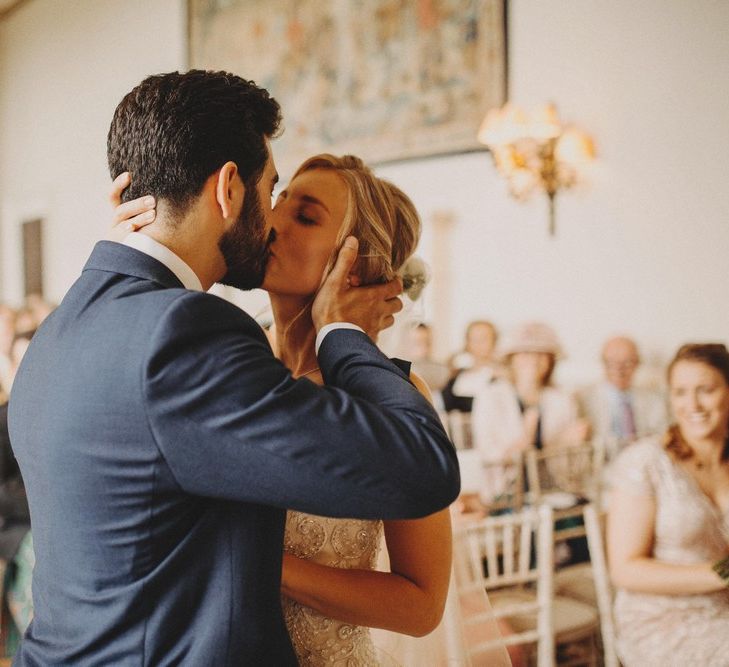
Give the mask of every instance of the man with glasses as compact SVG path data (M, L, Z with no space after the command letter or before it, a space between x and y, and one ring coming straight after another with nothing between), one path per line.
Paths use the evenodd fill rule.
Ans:
M664 397L654 390L633 385L635 374L640 364L640 357L636 343L626 336L613 336L605 342L602 349L602 360L605 379L579 392L578 397L584 416L590 420L595 436L604 440L608 458L612 458L622 447L638 438L663 431L667 424L667 411Z

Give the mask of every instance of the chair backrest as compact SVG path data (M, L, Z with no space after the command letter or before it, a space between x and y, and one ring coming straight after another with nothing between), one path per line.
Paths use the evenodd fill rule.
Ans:
M480 462L480 480L479 495L482 503L490 514L498 514L502 512L511 512L523 510L525 502L525 465L523 455L507 461Z
M533 502L539 502L545 494L557 492L566 492L591 501L597 501L601 492L603 455L602 450L592 443L585 443L580 445L542 450L531 450L526 453L526 463L529 492Z
M457 450L468 450L473 448L473 441L471 425L471 413L463 412L456 410L452 410L441 414L441 418L448 434Z
M555 658L554 631L552 612L553 588L553 516L550 507L542 506L510 514L489 517L457 528L454 532L454 583L463 609L469 609L468 599L487 591L516 586L535 585L536 596L518 596L517 600L480 613L462 613L463 627L477 626L492 617L503 618L525 614L534 614L537 620L537 627L503 637L503 643L508 645L537 642L538 667L553 667ZM472 659L491 651L501 639L490 638L466 646L466 652Z
M607 566L604 543L605 513L593 504L588 504L583 509L583 514L598 608L603 646L605 667L620 667L615 645L615 634L612 610L613 594Z
M480 451L473 449L469 450L456 450L461 474L461 493L477 495L484 508L490 513L495 514L521 510L524 505L524 463L521 457L514 461L492 462L484 462Z

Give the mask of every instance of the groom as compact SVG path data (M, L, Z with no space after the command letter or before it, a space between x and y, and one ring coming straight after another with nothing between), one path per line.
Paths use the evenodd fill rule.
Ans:
M33 584L35 616L16 657L15 665L203 665L296 665L280 609L279 592L285 508L340 517L407 518L430 514L454 500L459 486L456 457L435 413L398 368L379 352L364 332L381 330L399 307L399 284L347 289L346 279L357 252L349 241L316 299L312 313L318 332L318 357L327 388L293 378L272 355L262 331L250 317L232 305L204 292L216 281L247 289L261 284L268 254L270 197L276 176L268 141L278 131L279 105L262 89L229 73L193 71L148 77L119 103L109 132L108 155L112 175L132 171L131 198L145 191L158 199L156 230L131 235L124 244L102 241L94 249L79 279L36 335L15 380L10 408L11 440L26 483L37 559Z

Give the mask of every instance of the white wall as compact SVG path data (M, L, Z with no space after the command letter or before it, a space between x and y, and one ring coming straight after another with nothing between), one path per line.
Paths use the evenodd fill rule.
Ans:
M565 119L573 120L595 136L599 153L589 189L567 193L557 201L557 238L548 239L546 201L536 200L523 205L508 198L487 155L472 155L389 167L379 170L409 191L427 221L439 209L452 209L457 218L451 242L455 289L448 305L447 338L454 341L470 317L488 316L504 327L527 318L544 318L557 328L571 357L560 376L577 380L587 371L604 335L621 330L635 333L648 358L669 356L682 340L729 339L729 309L725 308L729 246L729 103L729 3L710 0L591 0L511 1L510 6L510 98L526 106L555 101Z
M32 0L0 24L0 211L2 254L0 277L0 297L18 303L22 294L19 222L37 214L48 216L45 228L45 290L52 299L59 300L78 275L95 241L103 235L111 217L106 198L109 182L106 160L106 136L113 111L123 95L148 74L184 68L185 4L183 0Z
M378 172L398 183L413 197L427 223L421 251L426 258L434 258L433 217L441 211L455 216L449 240L450 266L433 268L453 286L439 304L426 303L430 316L440 312L438 344L442 354L457 346L465 322L476 317L490 317L503 328L528 318L544 318L557 328L571 357L561 368L561 378L576 381L591 373L601 338L617 330L635 333L648 358L664 358L684 339L729 339L729 310L724 307L729 233L729 191L724 182L729 166L729 3L712 0L549 0L510 0L510 88L513 101L527 105L556 101L562 115L594 134L599 152L589 188L565 194L557 203L557 238L547 238L546 200L520 204L510 199L485 153L383 166ZM114 108L123 94L148 73L184 67L184 9L181 0L33 0L0 25L0 214L2 218L2 298L16 300L21 290L15 227L26 210L39 209L48 213L47 291L59 299L79 271L94 241L103 233L109 215L106 206L105 134Z

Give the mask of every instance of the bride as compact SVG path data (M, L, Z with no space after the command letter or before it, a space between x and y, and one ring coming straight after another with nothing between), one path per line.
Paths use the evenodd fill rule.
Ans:
M438 626L444 611L451 571L451 522L447 508L423 519L392 521L334 519L293 512L287 514L282 575L282 605L286 622L300 665L346 667L395 664L395 660L374 644L369 628L379 628L415 637L427 635ZM402 276L405 292L415 296L424 285L424 275L409 275L404 269L419 240L421 224L413 203L399 188L376 176L357 157L322 154L304 161L274 205L271 222L275 237L263 287L269 292L274 321L273 350L295 377L305 377L318 384L324 384L315 353L316 332L311 319L311 304L324 275L328 273L345 238L351 234L359 239L359 256L351 280L358 284L370 284ZM128 174L122 174L114 183L111 199L116 206L116 237L152 222L155 212L140 199L120 205L122 191L129 183ZM416 659L418 665L439 664L447 658L432 653L432 645ZM389 572L374 570L383 538L389 559ZM411 373L411 380L423 394L430 396L424 382Z

